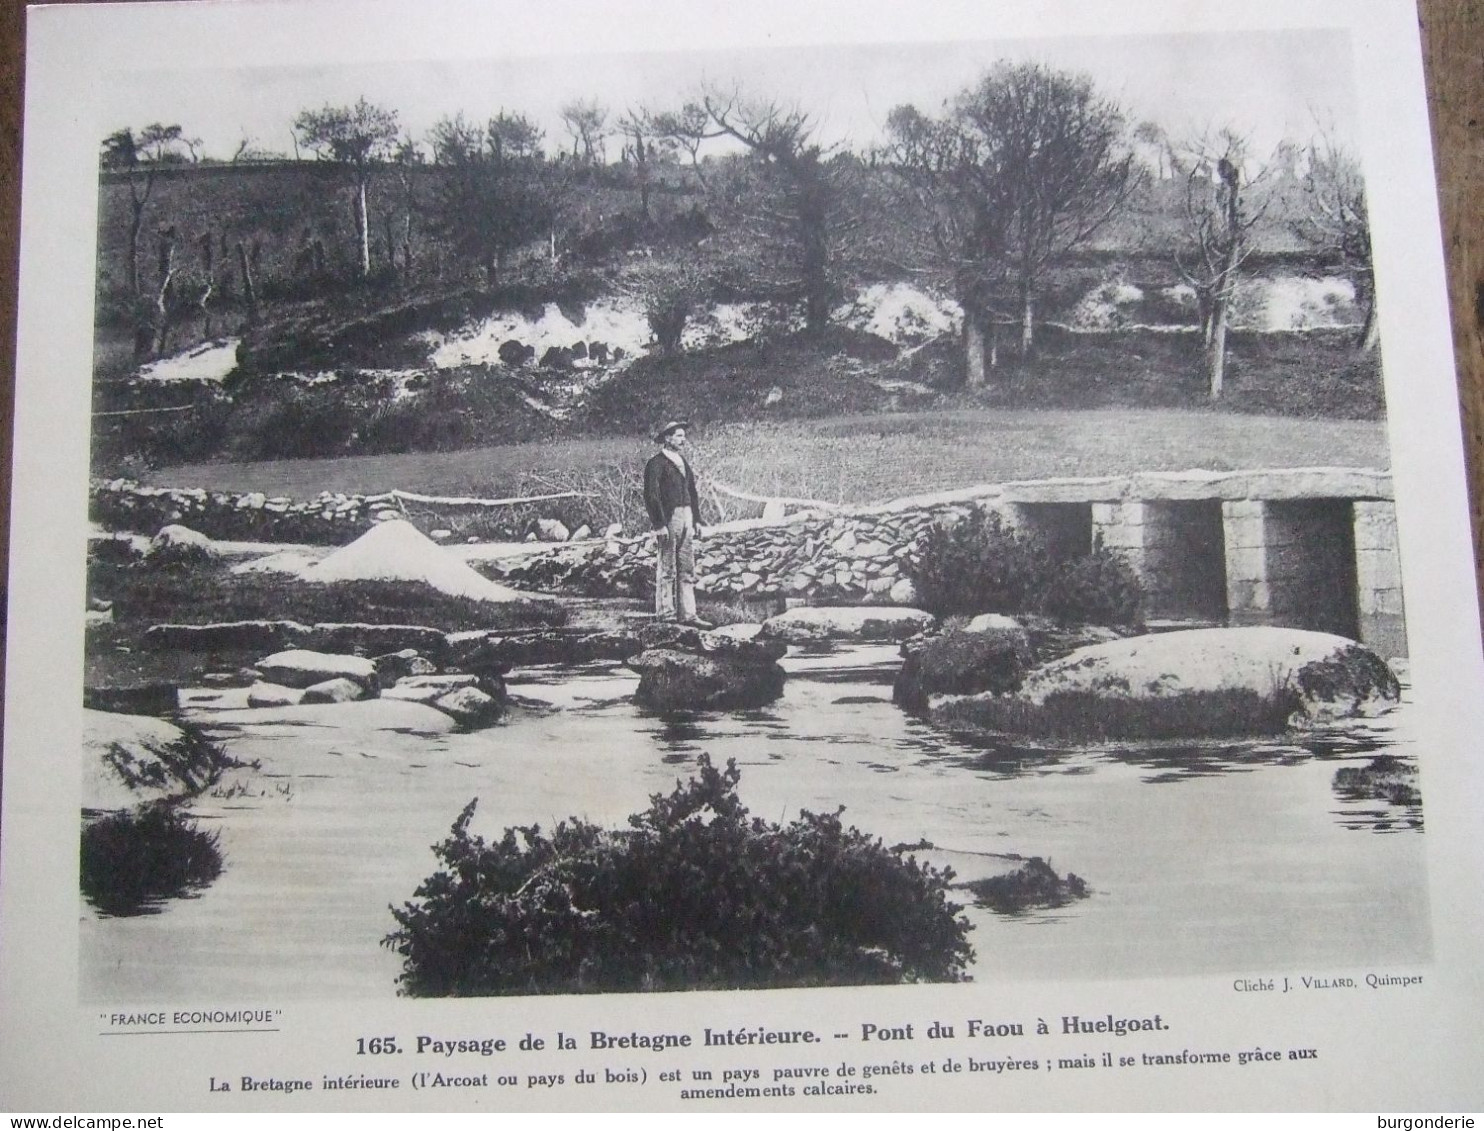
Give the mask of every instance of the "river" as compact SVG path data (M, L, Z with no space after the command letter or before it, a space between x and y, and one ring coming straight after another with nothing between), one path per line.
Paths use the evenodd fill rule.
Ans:
M785 695L766 710L664 718L640 712L630 699L638 678L620 665L516 670L507 681L527 705L502 726L473 733L430 733L408 726L323 725L324 714L195 713L233 756L258 768L232 771L189 809L203 826L218 830L225 863L220 879L194 897L169 901L154 914L112 918L81 908L81 997L90 1002L384 998L394 996L401 958L378 943L395 925L388 906L405 902L436 865L431 850L471 798L480 798L472 830L490 838L511 825L550 824L572 815L615 826L688 773L699 753L741 766L740 796L755 816L780 821L845 805L844 821L894 844L931 844L919 854L968 880L1004 871L1022 857L1039 856L1087 881L1090 897L1056 910L1005 915L976 906L966 890L976 980L1097 978L1320 970L1425 960L1431 951L1420 810L1342 796L1332 785L1337 768L1365 765L1378 751L1415 762L1410 703L1379 718L1269 741L1055 748L966 743L907 716L890 703L891 679L900 661L895 646L852 646L824 655L790 655Z

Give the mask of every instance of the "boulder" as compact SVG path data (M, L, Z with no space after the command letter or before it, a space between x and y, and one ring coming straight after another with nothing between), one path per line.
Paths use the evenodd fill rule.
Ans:
M498 348L498 357L503 364L510 367L517 367L534 355L534 349L514 339L506 339Z
M449 715L424 704L375 698L351 702L331 704L269 706L246 709L201 712L200 719L212 726L323 726L344 730L346 740L354 742L357 734L366 735L381 731L420 735L437 735L449 733L456 725Z
M214 562L220 558L220 552L209 537L182 525L172 524L162 528L151 541L145 553L145 560L156 565L184 565Z
M460 673L456 674L413 676L398 680L396 684L382 692L382 697L431 704L443 696L464 687L477 687L480 682L478 675Z
M437 672L437 665L413 648L405 648L398 651L373 657L372 661L377 673L379 682L384 686L388 686L407 676L428 675Z
M83 718L84 777L81 806L86 810L103 811L131 808L143 803L193 795L214 781L228 761L219 749L194 731L157 718L84 709Z
M328 680L348 678L369 689L376 687L376 669L373 661L361 657L324 653L302 649L295 649L277 653L258 661L255 666L267 681L290 687L305 689Z
M364 685L350 678L338 677L305 688L301 702L307 704L338 703L355 701L369 697Z
M889 592L889 598L893 604L904 606L914 605L918 599L918 595L915 586L911 580L906 578L901 578L893 584Z
M836 640L877 641L900 641L920 633L935 623L933 616L920 609L877 607L802 607L789 610L765 621L761 631L762 636L784 640L791 643L811 643Z
M375 654L412 650L431 657L442 657L445 647L445 632L427 626L347 623L343 624L322 623L313 625L300 644L314 651L344 654L364 651Z
M1055 692L1081 692L1097 700L1118 701L1175 699L1191 693L1245 691L1262 697L1285 696L1291 699L1293 724L1368 715L1393 707L1400 698L1400 683L1382 658L1365 646L1341 636L1290 628L1255 626L1251 627L1200 629L1143 635L1078 649L1029 673L1018 696L1028 703L1042 705Z
M746 709L761 706L774 700L783 692L784 671L775 661L758 662L725 652L698 654L671 646L648 649L627 663L641 675L635 697L639 704L657 711Z
M305 689L288 687L284 685L260 681L248 688L246 699L249 708L294 706L302 702L305 694Z
M465 686L445 693L433 701L432 706L448 715L463 727L485 726L497 722L505 712L505 706L501 701L474 686Z
M902 644L903 661L893 685L893 701L908 711L920 712L929 708L933 697L948 695L971 695L983 692L1004 694L1020 688L1032 654L1026 632L1010 618L1001 618L1010 621L1009 626L954 625L942 633L917 637Z
M569 540L570 533L567 527L557 519L537 518L532 526L541 541L562 542Z
M745 638L737 634L696 628L671 622L656 622L644 626L637 632L637 639L645 650L665 648L675 649L744 663L769 664L781 659L788 652L788 641L776 638L767 638L761 635L761 629Z
M595 341L588 344L588 352L589 358L593 361L599 364L606 364L609 359L609 349L605 342Z

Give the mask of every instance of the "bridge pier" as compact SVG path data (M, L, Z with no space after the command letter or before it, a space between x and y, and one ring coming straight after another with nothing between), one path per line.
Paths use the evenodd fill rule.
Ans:
M1357 500L1353 503L1357 593L1361 640L1374 648L1383 656L1405 656L1407 651L1401 575L1394 502L1387 500Z
M1215 499L1188 500L1147 500L1094 503L1092 513L1093 532L1106 549L1120 554L1143 581L1146 596L1145 615L1151 618L1222 620L1228 606L1221 503Z

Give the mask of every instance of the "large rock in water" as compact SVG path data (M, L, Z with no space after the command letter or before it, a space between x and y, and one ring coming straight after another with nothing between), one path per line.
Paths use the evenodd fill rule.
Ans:
M761 635L794 643L810 643L837 640L874 641L900 641L916 635L934 624L934 617L925 611L907 608L875 607L799 607L770 618L762 626Z
M658 711L747 709L770 703L782 693L785 672L777 662L787 650L787 644L779 640L744 641L679 625L659 624L644 627L638 634L646 649L627 663L641 675L635 699L642 705Z
M1028 673L1017 698L1040 706L1054 693L1071 692L1111 701L1174 699L1189 693L1245 691L1261 696L1289 695L1299 723L1374 714L1397 703L1401 686L1381 656L1357 642L1336 635L1289 628L1257 626L1252 627L1201 629L1144 635L1082 648Z
M1003 694L1020 688L1032 653L1027 631L1012 618L986 615L938 634L917 637L902 644L903 663L893 684L893 701L910 712L925 711L933 697L944 695L968 695L984 692Z
M83 740L85 764L82 808L95 811L126 809L147 802L193 795L216 779L227 760L216 746L192 731L160 719L142 716L83 710Z

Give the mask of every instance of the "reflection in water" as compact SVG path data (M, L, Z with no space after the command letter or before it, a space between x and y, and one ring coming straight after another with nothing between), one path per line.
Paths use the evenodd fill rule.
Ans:
M845 807L843 820L890 844L920 845L919 860L954 870L978 957L970 972L976 979L1159 976L1316 964L1423 960L1430 953L1420 809L1335 790L1334 772L1385 754L1416 766L1408 706L1381 718L1274 740L1081 747L965 740L907 716L888 701L899 650L891 644L784 658L788 678L782 698L760 711L662 716L638 710L630 698L638 677L621 664L591 664L565 678L552 668L516 670L507 677L512 693L544 708L518 711L493 730L433 738L382 731L276 725L213 726L209 713L198 716L236 757L263 765L243 794L194 802L197 817L215 818L233 865L199 899L174 902L165 914L127 920L90 918L81 925L85 1000L271 992L282 997L390 997L398 960L377 944L392 925L386 907L406 900L434 866L430 850L473 796L480 799L475 832L489 838L516 824L549 826L572 815L615 828L690 771L700 753L743 767L739 795L751 811L772 821ZM1033 856L1087 881L1089 896L1063 907L1007 917L975 904L967 886L1012 871ZM269 773L293 787L291 797L259 789Z

